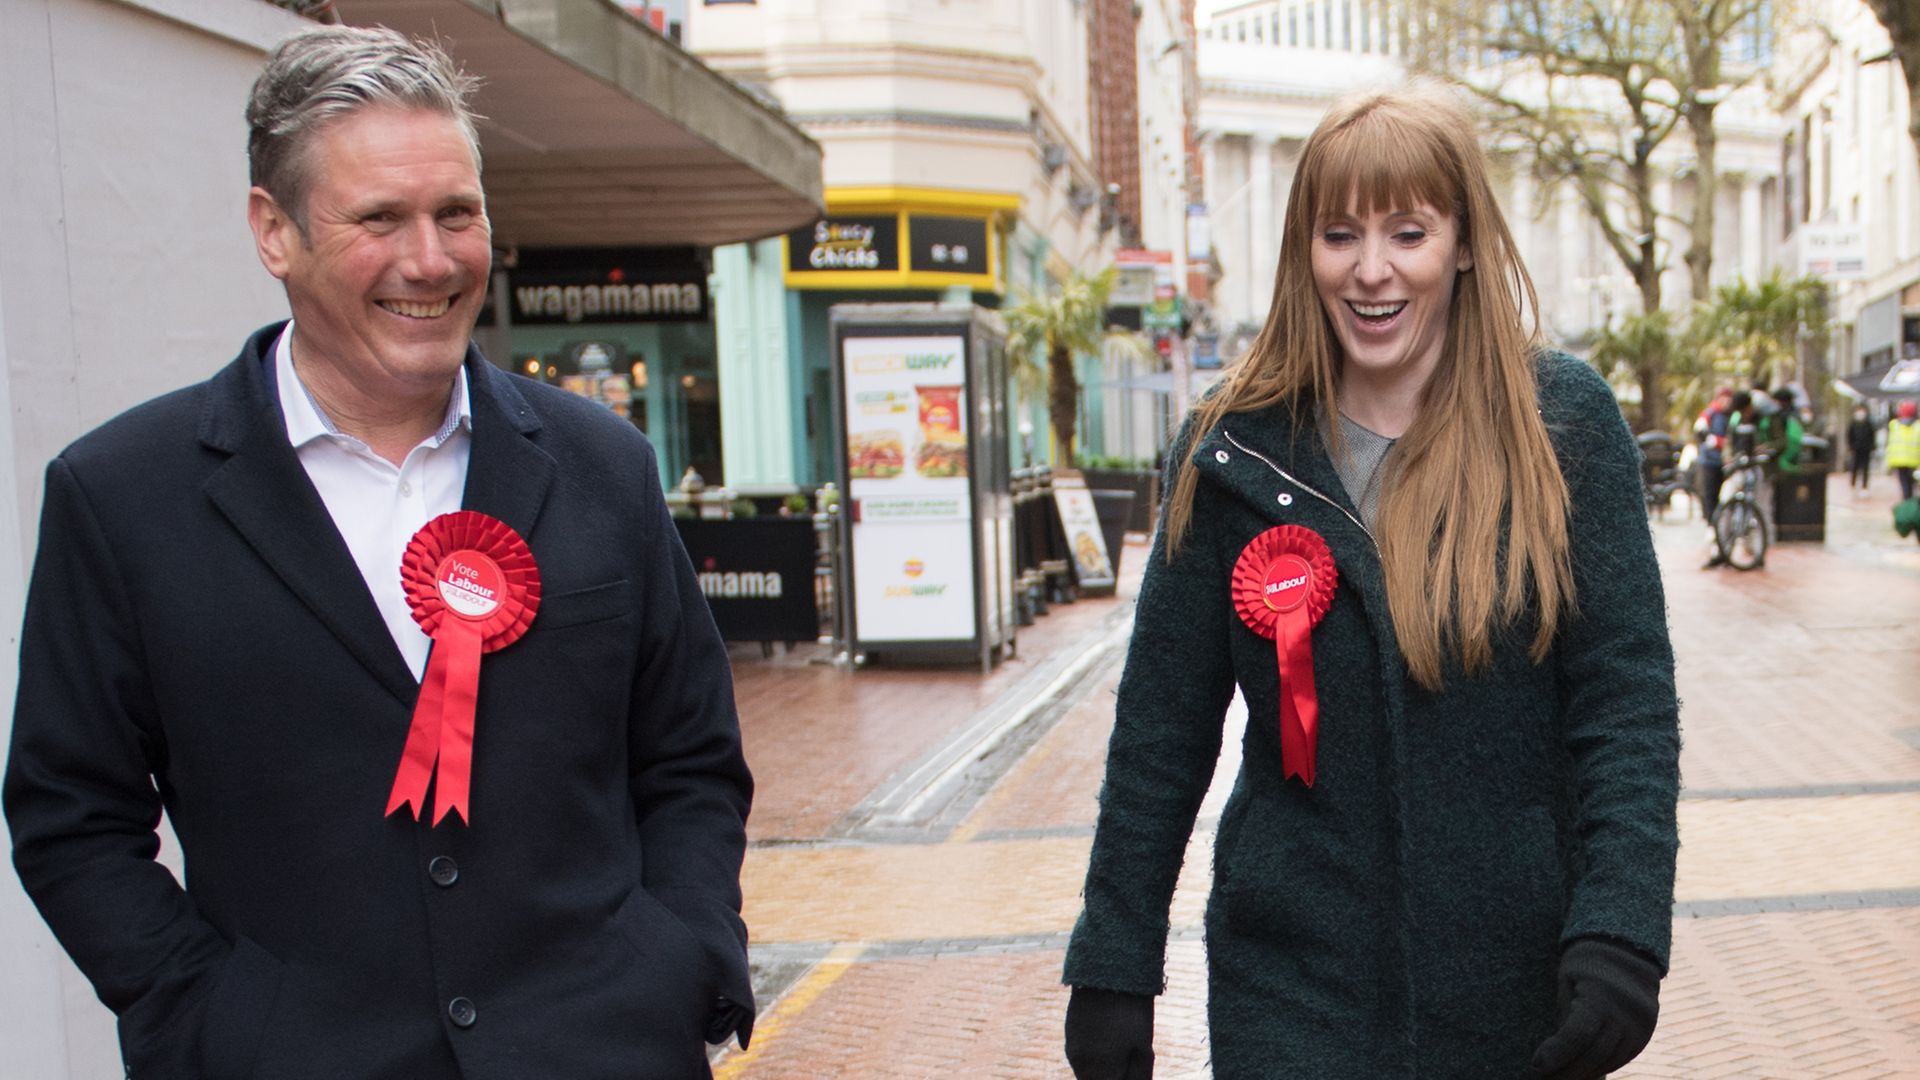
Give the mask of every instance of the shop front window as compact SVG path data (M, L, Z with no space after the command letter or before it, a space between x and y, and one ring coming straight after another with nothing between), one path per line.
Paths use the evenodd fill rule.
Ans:
M645 432L656 449L663 483L672 486L691 465L709 485L723 484L718 388L712 326L704 323L654 324L582 324L564 327L515 327L512 370L599 403Z
M510 310L509 320L483 314L482 324L491 328L490 346L509 357L506 367L594 402L644 431L655 448L662 484L675 484L691 464L711 484L722 484L715 337L706 282L710 267L706 254L693 248L523 248L489 300Z
M686 373L679 377L681 413L679 428L684 437L682 447L686 463L711 483L724 483L722 468L720 408L717 380L711 372L711 358L705 374Z

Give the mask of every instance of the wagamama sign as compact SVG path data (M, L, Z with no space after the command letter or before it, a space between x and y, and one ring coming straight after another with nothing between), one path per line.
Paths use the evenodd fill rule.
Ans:
M642 321L656 319L698 318L705 316L703 292L696 282L645 283L626 283L547 285L517 285L513 288L515 321L525 322Z

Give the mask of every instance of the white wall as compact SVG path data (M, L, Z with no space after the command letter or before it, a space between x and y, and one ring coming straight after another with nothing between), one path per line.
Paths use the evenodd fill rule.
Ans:
M1186 278L1185 228L1186 224L1185 109L1182 64L1185 33L1178 0L1152 0L1144 5L1137 32L1137 68L1140 129L1141 213L1142 247L1175 253L1175 279L1184 286Z
M1786 40L1781 65L1789 91L1780 104L1787 123L1797 132L1805 119L1813 117L1810 217L1815 221L1867 225L1866 273L1862 280L1836 283L1834 312L1839 323L1857 325L1859 333L1834 335L1836 342L1851 340L1861 351L1882 347L1886 341L1866 331L1863 312L1920 281L1920 162L1907 135L1909 102L1895 62L1862 63L1887 54L1891 44L1885 29L1860 0L1826 0L1811 6L1810 25ZM1797 272L1797 246L1790 237L1776 254L1788 273ZM1857 353L1834 356L1836 373L1856 372L1863 358ZM1781 220L1777 211L1768 217L1767 228L1777 236ZM1822 150L1831 155L1830 168L1821 167Z
M281 288L258 266L245 225L245 95L267 46L306 22L258 0L154 0L136 5L105 0L0 0L0 372L0 435L11 457L0 477L0 624L7 632L0 658L0 691L10 703L17 674L17 628L36 535L42 471L48 459L85 430L158 393L204 378L232 357L246 332L286 312ZM111 1019L55 944L8 869L0 878L0 1080L108 1080L122 1075Z
M689 47L715 68L765 93L824 147L823 174L827 187L910 186L1019 195L1023 222L1031 233L1044 237L1063 264L1096 270L1110 256L1097 233L1097 212L1073 212L1067 204L1068 181L1076 176L1092 187L1085 8L1074 0L761 0L754 4L701 6L690 9ZM1050 178L1039 165L1039 139L1028 122L1037 114L1042 137L1061 139L1071 152L1069 164Z

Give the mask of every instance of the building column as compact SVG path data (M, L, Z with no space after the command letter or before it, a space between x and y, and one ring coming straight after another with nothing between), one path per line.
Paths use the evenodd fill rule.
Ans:
M1660 277L1660 288L1663 306L1671 307L1683 288L1690 288L1683 255L1688 241L1670 217L1674 207L1673 179L1670 173L1658 172L1654 176L1651 197L1656 212L1655 233L1658 240L1655 249L1656 260L1664 260L1665 268Z
M1535 185L1530 166L1516 157L1508 159L1512 170L1512 181L1510 191L1510 207L1507 224L1516 248L1524 259L1531 259L1534 254L1533 235Z
M1248 203L1250 254L1246 286L1248 318L1260 321L1270 306L1277 255L1277 237L1273 175L1273 155L1276 141L1271 136L1256 134L1249 138L1249 177L1246 198Z
M1893 237L1892 254L1896 262L1903 262L1920 252L1914 232L1917 223L1913 219L1912 210L1915 200L1915 172L1912 158L1901 159L1905 153L1898 153L1894 158L1895 181L1893 189L1893 206L1888 208Z
M1222 274L1211 295L1213 307L1224 331L1232 322L1240 293L1240 279L1248 262L1245 255L1246 233L1243 204L1245 185L1234 179L1245 171L1234 160L1243 141L1231 135L1215 133L1206 136L1202 144L1204 168L1203 182L1211 245Z
M795 403L805 394L796 384L787 354L781 241L778 237L749 244L731 245L714 249L712 284L724 473L727 487L749 491L790 488L797 482Z
M1750 174L1740 178L1739 207L1739 231L1740 243L1739 262L1742 276L1749 282L1757 282L1763 274L1763 222L1761 188L1758 179Z
M1593 227L1586 219L1577 198L1564 189L1556 192L1558 242L1555 246L1557 279L1554 293L1558 298L1557 311L1543 312L1543 324L1563 326L1564 332L1573 333L1590 325L1588 289L1582 281L1582 261L1589 258ZM1568 317L1577 312L1577 319Z

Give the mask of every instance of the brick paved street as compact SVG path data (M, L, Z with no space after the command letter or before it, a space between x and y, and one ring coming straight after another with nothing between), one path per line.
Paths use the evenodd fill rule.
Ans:
M1089 845L1126 620L1146 548L1130 544L1119 595L1060 607L1020 634L1020 657L995 671L840 670L816 663L809 647L767 660L743 649L735 660L749 755L760 783L744 880L763 1015L752 1049L716 1055L717 1077L1067 1077L1058 1042L1066 996L1057 979ZM1831 487L1828 543L1778 546L1762 572L1702 571L1704 526L1679 511L1655 526L1679 657L1685 745L1673 972L1664 985L1662 1022L1653 1044L1620 1078L1920 1078L1920 545L1892 536L1888 477L1869 498L1853 499L1840 476ZM1207 1077L1201 918L1214 822L1236 763L1230 748L1194 839L1174 908L1168 991L1158 1005L1156 1077Z

